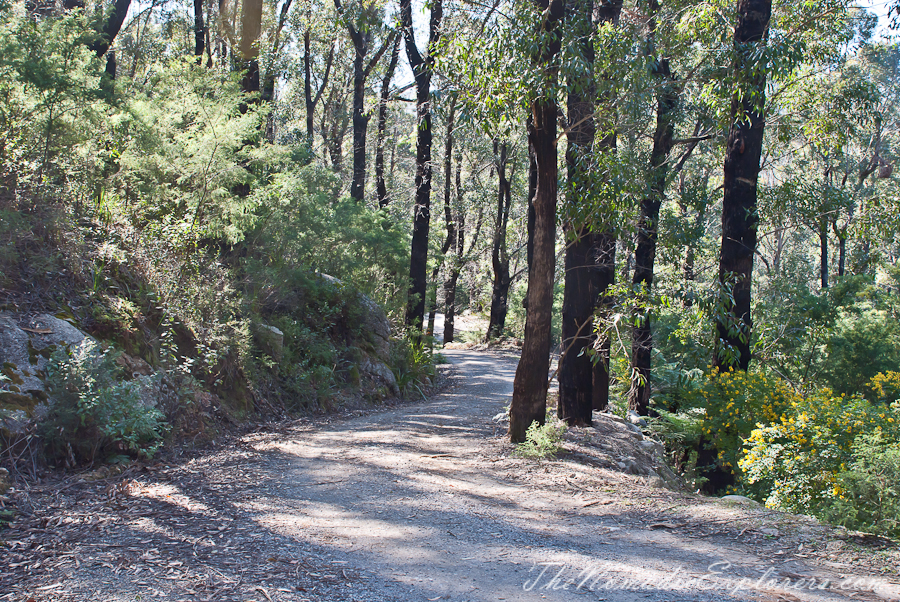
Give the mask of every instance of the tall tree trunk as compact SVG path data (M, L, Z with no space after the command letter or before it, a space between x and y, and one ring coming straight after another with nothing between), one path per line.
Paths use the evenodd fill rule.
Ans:
M203 6L203 0L194 0L194 29L195 45L194 54L197 58L197 65L201 64L206 42L206 28L204 23Z
M591 425L593 390L593 370L592 357L586 350L593 338L593 312L598 292L594 289L591 220L584 210L592 203L593 145L595 136L594 107L596 92L593 69L595 54L592 38L593 28L593 0L568 0L570 29L579 37L578 48L585 67L569 75L567 104L568 124L566 159L568 183L566 194L566 218L564 226L567 243L565 257L564 295L561 320L562 352L559 362L559 392L558 417L571 425Z
M509 268L510 260L507 248L507 234L508 220L511 203L511 180L507 177L508 147L507 143L494 140L494 149L498 178L497 211L492 246L492 259L493 281L490 317L485 337L486 341L500 337L504 329L508 310L508 297L511 280Z
M431 299L428 317L428 325L426 331L427 336L433 336L437 305L437 279L445 257L456 239L456 225L453 215L451 204L452 191L453 187L452 180L452 160L456 106L457 96L452 97L447 123L447 130L444 153L444 212L446 232L446 238L442 245L439 259L431 273L431 280L434 284L434 295Z
M346 107L347 89L351 82L345 82L339 87L333 85L323 106L322 117L320 131L325 148L331 160L333 171L338 174L343 174L343 143L347 130L350 117Z
M116 0L112 11L105 21L98 37L87 46L99 57L103 57L109 49L119 32L127 16L131 4L131 0Z
M726 145L723 188L722 235L719 270L719 281L723 287L733 282L732 297L735 302L726 304L728 315L717 319L717 340L714 364L720 368L732 367L747 370L751 357L750 348L752 331L751 304L751 286L754 255L757 243L757 186L764 130L765 70L757 69L753 57L758 54L757 46L765 43L771 11L771 0L738 0L738 20L734 35L735 60L731 71L743 89L732 97L732 123Z
M443 336L445 344L454 341L455 332L455 306L457 285L459 276L464 265L465 249L465 219L466 215L463 205L461 178L462 157L461 153L457 153L457 166L455 178L456 200L456 223L457 238L455 246L455 253L448 278L444 285L445 309L444 331ZM481 214L479 214L475 236L476 242L481 223Z
M423 326L427 288L427 257L430 221L430 203L432 168L431 153L432 139L431 86L434 58L431 53L440 36L442 16L442 0L433 0L431 4L428 49L427 53L423 56L416 45L412 17L411 0L400 0L400 17L408 59L414 75L416 91L417 127L414 217L410 259L410 281L405 322L408 329L420 333Z
M384 208L391 202L388 195L385 176L384 153L385 134L387 121L387 107L390 91L390 87L399 59L400 36L395 36L388 68L385 73L382 81L377 121L377 139L375 153L375 171L377 200L380 208Z
M365 142L367 133L368 117L365 112L364 107L366 75L365 70L366 55L369 49L370 35L365 28L357 29L351 21L344 13L340 0L334 0L335 8L344 18L350 38L354 48L353 74L352 111L353 146L352 151L353 165L350 192L351 197L358 203L362 203L364 199L364 193L366 162L366 151Z
M847 225L841 228L837 226L837 222L836 221L831 224L838 239L838 277L843 278L845 270L846 252Z
M610 314L614 299L606 294L607 289L615 284L615 264L616 236L614 232L614 216L606 215L601 218L601 224L592 234L592 254L596 263L592 276L595 299L595 314L606 319ZM592 407L596 410L604 410L608 408L610 383L610 355L611 343L608 335L601 332L595 345L598 351L597 357L592 366ZM601 24L608 23L618 25L623 5L623 0L597 0L594 5L594 21ZM614 126L615 120L613 115L601 114L599 120L604 135L597 144L596 153L615 153L617 136ZM606 101L605 111L612 112L610 99L601 99Z
M536 67L542 71L544 85L540 96L533 101L531 106L532 126L529 137L534 150L537 167L537 185L534 199L535 217L532 260L529 272L525 333L522 352L516 372L510 410L509 438L515 443L524 441L528 427L534 422L545 423L546 401L550 360L552 307L555 264L556 214L558 169L557 138L557 120L558 108L551 91L556 86L558 74L551 61L560 49L559 36L553 35L559 22L563 20L566 10L563 0L535 0L542 11L541 34L552 34L555 39L547 43L536 58Z
M355 25L344 12L341 0L334 0L336 10L344 17L349 36L354 47L352 119L353 133L353 168L350 192L351 197L358 203L364 202L366 175L366 142L367 130L370 114L364 110L366 83L371 72L389 45L393 43L393 33L367 63L367 57L371 40L371 28L365 20L367 15L363 14Z
M258 42L261 32L263 5L262 0L244 0L241 11L241 31L239 47L240 58L244 72L241 82L242 90L248 94L254 94L260 91L260 72L258 60L259 52ZM247 108L245 104L241 109L242 113L246 112Z
M534 205L534 199L536 194L538 175L537 164L533 147L529 136L528 148L529 158L529 173L527 199L528 204L527 221L526 260L527 265L530 269L532 262L536 216ZM527 119L526 129L529 133L532 128L532 117L529 115ZM523 307L527 308L527 295L523 303Z
M642 201L634 257L635 261L632 285L637 301L632 340L632 380L629 395L629 407L641 415L647 415L651 388L651 363L653 343L651 325L650 295L653 282L660 207L665 195L669 157L673 146L674 124L673 113L676 107L677 95L669 65L668 59L657 58L653 63L652 74L658 82L657 121L649 169L649 193ZM655 34L655 24L657 8L655 0L651 5L653 9L651 37Z

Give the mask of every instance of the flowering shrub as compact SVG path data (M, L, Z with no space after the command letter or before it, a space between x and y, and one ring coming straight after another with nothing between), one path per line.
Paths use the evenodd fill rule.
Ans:
M797 401L798 397L781 382L757 373L734 371L720 372L714 367L704 382L692 395L691 403L704 411L700 427L704 437L715 449L720 467L740 479L739 462L745 442L759 421L774 422Z
M865 436L876 435L890 441L896 441L900 432L900 411L881 403L872 403L860 397L839 396L826 389L802 399L796 399L777 419L758 424L746 443L746 452L739 464L746 483L755 485L754 489L763 492L767 506L823 516L838 500L848 501L843 475L858 463L858 443Z
M865 386L863 394L865 398L874 403L878 402L890 405L896 403L900 400L900 372L888 371L874 376Z

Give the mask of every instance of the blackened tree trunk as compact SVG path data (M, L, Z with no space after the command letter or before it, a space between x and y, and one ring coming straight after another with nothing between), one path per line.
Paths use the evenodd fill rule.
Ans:
M197 58L197 65L201 64L205 46L206 36L207 38L203 10L203 0L194 0L194 29L195 45L194 54Z
M634 257L635 262L632 284L636 297L636 312L634 318L631 359L632 369L632 380L629 395L629 407L641 415L647 415L651 388L651 362L653 342L651 327L651 308L649 300L654 274L654 267L658 235L659 212L665 193L669 158L672 149L674 129L673 112L676 107L677 95L667 59L656 59L652 73L659 84L657 104L657 120L650 160L648 194L642 201L637 233Z
M842 228L838 226L836 220L832 224L833 231L838 239L838 277L840 278L844 276L846 256L846 249L847 227L846 223Z
M540 34L544 39L551 38L536 55L536 67L542 71L544 87L531 106L532 127L529 134L537 165L537 183L534 201L535 217L532 258L529 270L525 334L521 356L516 372L510 410L510 440L515 443L524 441L528 427L534 422L545 423L546 402L550 361L551 327L555 260L556 216L558 171L557 134L557 120L558 108L551 90L555 87L558 75L552 61L561 46L555 30L567 11L563 0L535 0L543 10Z
M333 85L323 105L320 132L325 148L331 160L332 170L338 174L343 174L343 141L347 133L350 120L350 115L347 109L346 99L349 82L343 82L341 86Z
M127 16L131 4L131 0L116 0L112 11L105 21L99 35L87 46L99 57L103 57L109 49L119 32Z
M377 121L377 134L375 154L375 171L377 200L380 208L386 207L390 202L387 190L385 175L384 154L384 149L387 119L387 107L390 91L390 87L399 59L400 36L395 36L392 48L390 62L382 80Z
M366 161L366 151L365 142L367 133L368 117L365 112L364 107L366 75L365 70L366 56L369 50L370 34L361 32L355 28L351 21L347 20L347 29L354 47L352 107L351 118L353 132L352 137L353 144L352 153L352 176L350 190L350 197L360 204L364 201L364 192ZM340 0L334 0L336 8L342 13Z
M497 210L492 245L492 260L493 280L491 306L489 321L485 337L486 341L500 337L503 331L508 311L508 295L511 282L510 271L510 259L507 247L507 236L508 220L511 204L511 184L510 179L507 175L508 153L508 146L506 142L501 143L495 139L494 144L494 152L498 177Z
M408 59L414 75L416 91L417 125L415 189L415 197L410 262L410 279L405 324L412 332L421 332L423 325L427 287L427 257L430 222L430 202L432 169L431 150L432 143L431 82L433 71L434 58L431 53L439 39L443 14L442 0L433 0L431 4L428 50L423 56L416 45L412 17L411 0L400 0L400 18Z
M360 18L361 22L356 24L348 18L344 11L341 0L334 0L335 8L345 19L347 30L355 51L353 65L353 102L352 115L353 137L353 168L350 192L351 197L358 203L363 203L364 197L366 174L366 140L368 123L370 118L364 107L366 82L371 72L389 45L393 43L393 34L391 34L372 59L367 61L371 39L372 26L367 22L371 17L366 9Z
M538 175L537 164L533 147L530 140L531 124L532 120L529 115L526 127L529 134L528 150L529 158L528 202L527 225L526 256L526 262L529 269L532 263L533 248L534 242L534 231L536 219L536 215L534 205L534 200L536 192ZM525 298L523 307L527 307L527 297Z
M593 0L570 0L568 5L570 29L579 39L578 48L585 67L568 74L567 120L568 124L566 157L567 177L565 230L567 243L564 262L565 270L561 328L562 340L562 352L559 362L559 392L558 417L571 425L589 425L591 421L593 391L592 358L586 351L593 338L593 313L597 292L594 288L591 225L591 212L587 209L592 202L593 145L596 131L593 115L596 87L593 70L594 48L592 39L593 25Z
M722 237L719 268L719 281L723 287L732 286L733 303L726 303L727 315L718 317L715 365L720 368L732 367L747 370L751 357L750 347L752 330L751 305L751 284L754 256L757 243L757 186L764 130L765 70L757 68L758 46L765 43L772 6L770 0L738 0L738 20L734 35L735 56L732 71L738 86L743 89L733 95L731 109L732 123L727 140L724 167L722 225Z

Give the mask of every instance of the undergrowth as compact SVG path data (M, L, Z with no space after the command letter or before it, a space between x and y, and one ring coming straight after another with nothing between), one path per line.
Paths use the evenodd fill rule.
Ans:
M526 431L526 440L516 445L514 455L518 457L538 460L552 458L561 450L561 443L567 428L565 422L557 418L553 410L548 410L543 426L537 421L533 421Z

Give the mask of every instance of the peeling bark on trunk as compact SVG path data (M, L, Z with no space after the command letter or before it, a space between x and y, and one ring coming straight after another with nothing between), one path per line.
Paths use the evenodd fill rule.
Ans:
M557 105L552 97L542 96L532 101L531 112L533 121L529 137L534 150L537 167L537 183L534 201L535 217L533 250L528 283L525 334L521 356L516 372L510 409L509 439L515 443L524 441L528 427L534 422L543 424L545 419L551 339L551 327L555 257L557 187L558 170L557 135ZM560 49L558 38L550 42L536 58L536 68L541 69L546 87L543 94L557 82L557 72L550 62ZM543 32L553 32L566 13L562 0L536 1L544 9L541 26Z
M752 333L751 302L751 285L754 256L757 243L757 185L765 121L763 113L766 76L764 70L752 69L753 52L759 44L764 44L771 12L771 0L738 0L738 20L734 35L735 61L731 69L738 82L746 78L745 72L753 71L749 81L744 82L742 94L732 97L732 123L726 145L723 188L722 235L719 270L719 281L723 286L733 282L733 303L728 307L729 315L718 319L716 349L714 364L722 370L732 367L747 370L751 357L750 346Z

